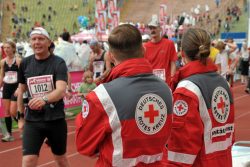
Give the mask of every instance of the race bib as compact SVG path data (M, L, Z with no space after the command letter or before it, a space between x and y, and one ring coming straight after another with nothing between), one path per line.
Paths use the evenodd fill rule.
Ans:
M93 64L93 69L95 76L94 74L94 79L95 79L99 76L96 76L97 73L101 75L103 74L104 68L104 61L94 61Z
M31 77L27 79L27 84L30 94L32 98L41 97L45 95L54 90L53 78L52 75L45 75L41 76Z
M5 75L3 81L8 84L12 84L17 83L17 71L9 71L5 72Z
M153 69L153 74L160 78L161 79L165 81L166 80L165 73L165 69Z

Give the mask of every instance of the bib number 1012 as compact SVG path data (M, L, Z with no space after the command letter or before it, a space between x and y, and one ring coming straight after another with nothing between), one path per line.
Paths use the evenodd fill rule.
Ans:
M48 92L48 85L46 84L36 84L38 85L34 85L35 91L35 93Z

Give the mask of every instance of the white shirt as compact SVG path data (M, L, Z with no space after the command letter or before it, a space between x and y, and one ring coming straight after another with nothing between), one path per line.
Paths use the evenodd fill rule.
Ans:
M64 60L69 71L77 71L81 70L80 61L79 57L77 55L75 47L74 48L73 44L63 40L60 40L58 45L55 47L54 54L64 59Z

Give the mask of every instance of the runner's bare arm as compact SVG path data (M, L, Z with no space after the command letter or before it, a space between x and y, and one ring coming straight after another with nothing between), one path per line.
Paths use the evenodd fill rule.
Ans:
M3 81L4 73L4 63L5 59L3 59L2 61L1 59L0 66L0 89L3 85Z
M71 82L71 76L69 72L67 72L68 79L67 82L67 86L66 97L67 99L71 99L73 95L72 96Z
M67 72L68 79L67 83L68 81L67 85L67 89L70 93L72 91L71 88L71 76L69 72Z
M93 73L93 63L94 59L95 55L94 57L94 52L91 52L89 57L88 70L92 71Z
M105 59L106 69L101 77L103 77L100 79L103 79L108 75L111 70L111 61L107 52L106 52L104 57Z
M23 94L27 89L26 85L24 84L19 83L18 87L17 100L17 108L19 112L24 113L24 107L23 98Z
M16 61L18 66L19 67L22 59L20 57L16 57Z
M171 61L171 77L173 77L176 71L176 65L175 61Z

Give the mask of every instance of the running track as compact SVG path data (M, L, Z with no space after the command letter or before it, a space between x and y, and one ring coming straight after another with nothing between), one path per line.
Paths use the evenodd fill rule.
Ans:
M238 83L236 83L233 89L234 95L235 107L236 109L235 114L235 118L236 126L235 124L236 134L236 141L245 140L250 140L250 128L249 124L250 118L250 96L244 92L244 86ZM18 132L15 132L13 136L17 139L13 142L4 143L0 142L0 167L17 167L21 166L21 159L22 155L21 150L22 149L21 144L21 139L18 138L19 134ZM67 156L70 163L71 167L76 167L80 166L83 167L90 167L94 166L96 159L87 158L78 154L75 147L74 138L75 133L74 132L75 128L74 127L74 120L68 120L68 139ZM50 148L43 144L40 154L39 160L38 167L52 167L56 166L55 161L54 163L53 157L50 151Z

